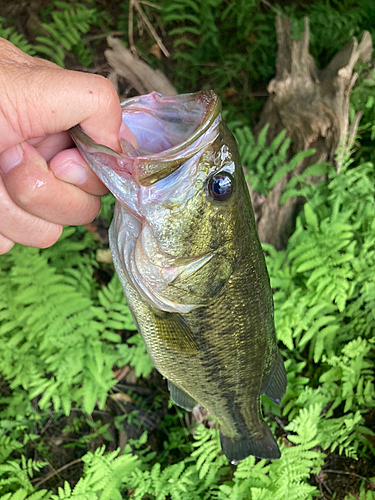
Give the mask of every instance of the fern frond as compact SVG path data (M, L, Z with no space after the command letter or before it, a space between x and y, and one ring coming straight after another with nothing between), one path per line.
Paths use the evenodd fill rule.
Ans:
M49 265L40 251L18 247L10 257L13 271L2 283L5 296L9 297L8 307L0 308L1 317L0 336L3 347L1 354L2 372L14 387L21 386L28 390L33 398L43 392L39 405L46 408L52 400L57 410L62 406L67 414L73 401L81 401L86 412L90 413L97 402L103 407L109 389L113 384L112 366L116 364L124 365L132 359L133 363L140 361L140 370L144 373L149 373L151 364L144 345L140 343L133 347L122 344L117 330L127 327L134 328L120 285L112 283L107 293L107 306L112 293L116 295L109 310L100 305L94 305L91 296L93 292L92 273L79 266L65 275L59 273ZM78 284L81 269L85 278Z
M0 14L0 37L10 42L18 48L24 52L32 56L36 54L35 48L31 45L23 34L18 33L16 29L11 25L13 24L12 20L4 18Z
M38 471L47 464L30 459L26 459L24 455L22 455L20 460L9 460L2 464L0 462L0 494L6 492L10 489L13 490L17 489L16 494L25 495L32 493L34 489L30 481L33 476L34 471ZM45 498L42 494L41 498Z
M91 26L100 24L100 14L96 8L87 8L87 6L78 2L73 4L63 1L55 0L50 7L50 18L52 19L41 24L45 34L35 37L39 45L35 45L35 50L45 55L54 62L64 68L64 60L67 51L73 51L79 59L81 65L89 65L92 61L92 57L91 53L86 47L81 37L90 30Z
M31 494L30 495L28 490L21 488L14 493L8 493L4 495L0 496L0 500L47 500L51 498L51 493L46 490L41 490Z

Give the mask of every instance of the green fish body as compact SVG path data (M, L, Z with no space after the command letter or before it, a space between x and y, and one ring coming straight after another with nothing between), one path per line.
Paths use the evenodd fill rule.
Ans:
M194 94L163 97L156 93L131 99L123 103L123 119L139 140L139 150L122 140L122 155L96 144L80 128L71 129L72 136L87 162L117 198L114 217L110 230L110 244L113 258L129 307L155 367L167 379L171 396L176 404L190 411L198 403L219 421L222 450L229 460L236 463L250 455L268 459L279 458L280 454L276 441L262 417L259 396L265 394L279 403L285 391L286 383L285 369L277 347L274 327L272 294L264 258L257 232L251 203L235 141L220 116L220 100L212 90Z

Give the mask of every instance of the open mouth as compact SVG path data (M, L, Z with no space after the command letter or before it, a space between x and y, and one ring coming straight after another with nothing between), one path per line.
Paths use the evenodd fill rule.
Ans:
M139 145L139 156L153 156L168 150L168 154L174 154L184 149L191 144L208 129L220 111L220 103L216 94L212 91L203 91L198 93L164 97L154 92L148 95L126 100L122 105L123 115L123 120L138 139Z
M167 177L174 172L183 164L215 140L218 134L218 124L220 120L221 103L214 91L202 91L197 93L164 97L154 92L150 94L129 99L122 103L122 119L138 139L139 147L137 151L129 141L121 140L122 154L92 140L79 126L73 127L70 132L80 151L95 173L120 201L133 190L134 182L139 186L149 186Z

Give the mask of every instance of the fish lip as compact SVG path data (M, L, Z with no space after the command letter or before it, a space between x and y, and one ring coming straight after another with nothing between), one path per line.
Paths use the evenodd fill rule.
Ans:
M84 131L79 124L67 130L75 143L77 144L77 140L83 142L87 146L94 149L94 153L98 152L107 154L115 157L121 159L122 155L111 148L102 144L96 142L88 135Z

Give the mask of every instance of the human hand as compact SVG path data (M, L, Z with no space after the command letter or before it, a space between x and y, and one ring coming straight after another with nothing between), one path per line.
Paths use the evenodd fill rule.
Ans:
M115 89L110 82L101 76L65 70L48 61L28 56L8 42L0 38L0 255L11 249L15 242L28 246L43 248L50 246L60 237L63 224L75 225L88 223L94 219L100 209L100 196L108 191L93 173L74 146L67 130L78 123L97 142L120 152L119 135L137 146L137 140L121 119L121 109Z

